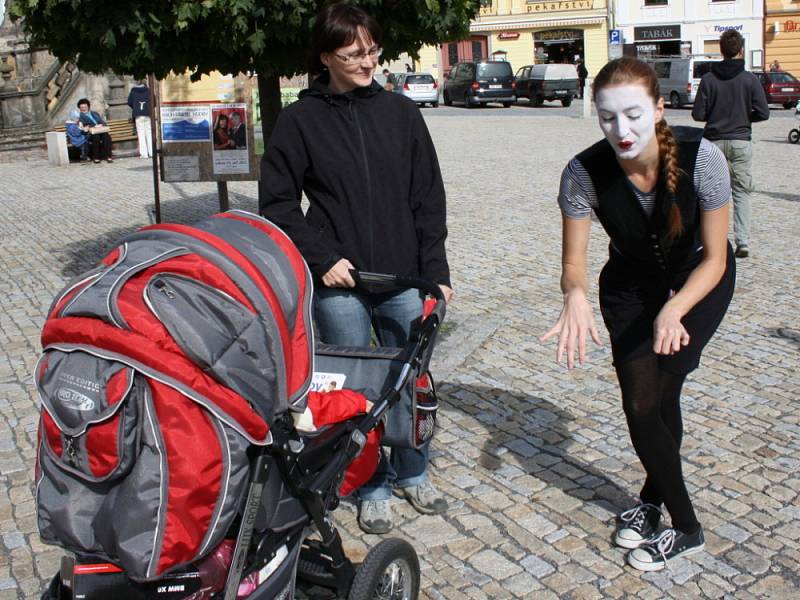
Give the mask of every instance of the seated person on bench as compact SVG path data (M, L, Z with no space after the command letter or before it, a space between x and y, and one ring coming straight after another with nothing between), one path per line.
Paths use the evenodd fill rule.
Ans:
M87 164L90 160L88 155L89 151L88 130L81 125L80 118L80 114L76 109L70 113L69 117L65 123L65 130L68 140L72 146L80 150L80 163Z
M89 130L89 142L91 145L92 157L95 163L99 163L104 157L107 162L114 162L111 155L112 145L112 141L108 129L106 121L95 111L90 111L90 103L88 99L83 98L78 101L78 107L80 111L80 123ZM103 131L98 131L98 126L102 126Z

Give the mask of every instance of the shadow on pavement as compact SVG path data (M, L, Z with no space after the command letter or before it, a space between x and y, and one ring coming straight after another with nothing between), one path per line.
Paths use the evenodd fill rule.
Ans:
M57 249L62 257L61 274L68 278L74 277L94 267L108 252L114 248L123 237L132 233L142 227L155 223L153 205L151 204L141 220L128 227L112 229L94 238L73 241ZM189 195L175 185L174 190L181 198L161 202L162 223L192 224L220 211L217 192L195 195ZM230 193L230 207L251 211L257 211L257 201L245 195Z
M762 194L774 198L791 202L800 202L800 194L794 194L779 192L772 192L764 190L760 190L753 193Z
M609 478L605 472L581 458L579 454L586 446L574 437L578 427L573 427L574 416L543 398L530 395L520 395L501 389L443 382L439 387L441 400L453 411L458 411L467 417L461 425L459 415L450 417L456 424L456 428L483 439L479 455L470 458L492 478L513 488L515 477L525 474L534 476L548 485L542 492L553 486L582 502L589 502L615 513L620 509L630 506L632 499L631 491L623 489ZM528 493L532 500L537 495Z

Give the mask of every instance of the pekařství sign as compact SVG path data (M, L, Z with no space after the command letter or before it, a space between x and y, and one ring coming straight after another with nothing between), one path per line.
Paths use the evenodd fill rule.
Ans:
M531 13L552 12L593 9L593 0L569 0L553 1L527 0L526 12Z
M638 27L634 27L634 41L640 41L645 42L654 41L681 40L681 28L680 24L674 24L672 25L665 25Z

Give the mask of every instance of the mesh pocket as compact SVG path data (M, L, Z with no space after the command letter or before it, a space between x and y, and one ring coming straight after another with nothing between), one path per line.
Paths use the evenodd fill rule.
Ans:
M414 419L414 431L416 446L421 446L432 438L435 430L437 413L439 403L436 394L433 380L429 373L425 373L417 380L416 389L416 409Z

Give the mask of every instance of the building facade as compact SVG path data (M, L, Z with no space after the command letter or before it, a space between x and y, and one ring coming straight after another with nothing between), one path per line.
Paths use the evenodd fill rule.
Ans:
M719 54L719 37L726 29L735 29L741 33L745 41L745 61L748 68L755 69L764 67L764 21L763 0L613 0L609 17L612 28L621 30L625 54L642 57L664 55Z
M421 49L417 68L434 74L439 80L457 61L477 59L498 59L510 61L514 71L525 65L553 62L575 63L578 58L584 61L591 77L608 61L608 6L605 0L482 0L479 14L470 24L470 38L462 41L445 43L440 46L426 46Z
M765 33L765 64L769 65L773 60L778 60L782 69L791 73L800 79L800 0L766 0Z

